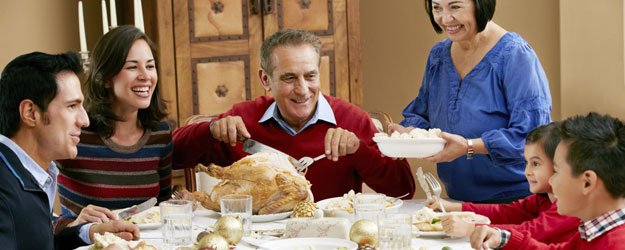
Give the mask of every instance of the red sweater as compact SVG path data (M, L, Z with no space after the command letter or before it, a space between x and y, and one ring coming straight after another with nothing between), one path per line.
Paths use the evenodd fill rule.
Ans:
M493 227L508 230L526 231L530 233L532 238L540 242L549 243L556 243L567 242L573 237L579 237L578 228L581 222L578 218L557 214L557 203L552 203L547 196L535 194L509 204L484 204L462 203L462 211L471 211L489 217Z
M408 162L404 160L395 160L382 156L377 146L372 140L376 130L368 114L353 104L334 97L324 95L332 109L336 120L336 125L320 121L308 127L294 136L290 135L280 127L274 119L262 123L258 122L269 106L274 100L270 97L259 97L251 101L242 102L234 105L231 109L218 117L240 116L245 124L253 139L279 150L297 159L306 156L314 156L322 154L325 150L324 143L325 134L329 128L341 127L354 133L360 138L360 148L353 154L341 157L336 163L325 158L317 161L309 167L306 177L312 184L312 191L316 200L340 196L352 189L357 192L361 191L363 181L375 191L392 196L398 196L409 192L411 198L415 190L415 184ZM227 166L247 155L242 149L241 142L234 148L214 139L210 132L209 122L187 125L174 131L173 135L175 167L184 167L195 166L198 162L207 165L211 163L222 166Z
M589 242L583 239L579 236L579 232L567 242L558 244L550 244L548 245L537 241L527 232L520 232L512 229L510 239L503 249L517 249L540 250L558 249L573 250L577 249L600 250L621 250L625 249L625 223L603 234Z

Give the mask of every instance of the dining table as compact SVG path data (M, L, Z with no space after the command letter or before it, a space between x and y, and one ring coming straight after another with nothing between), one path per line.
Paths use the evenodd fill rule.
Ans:
M412 249L419 250L439 250L446 246L455 250L472 249L469 242L468 238L456 238L438 235L434 236L420 236L417 232L411 240ZM192 220L194 240L200 232L210 229L220 216L217 212L199 207L195 212ZM236 245L234 249L248 250L249 249L259 249L258 245L268 241L275 240L280 238L273 236L267 236L255 233L253 237L245 237ZM251 226L252 232L265 232L278 231L285 228L289 218L265 222L253 222ZM162 236L160 228L152 228L148 229L141 229L141 237L146 243L154 245L159 249L167 249L162 242ZM404 200L402 205L399 209L397 213L413 214L418 210L424 207L424 199L413 199L411 200Z

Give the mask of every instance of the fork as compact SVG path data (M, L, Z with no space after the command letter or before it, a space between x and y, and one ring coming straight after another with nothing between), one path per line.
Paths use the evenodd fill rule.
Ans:
M306 156L301 158L297 161L299 164L300 165L296 166L297 171L301 173L305 173L308 167L314 163L314 162L323 158L327 156L324 154L323 154L313 158Z
M424 175L426 182L431 186L433 194L438 197L439 206L442 212L445 213L446 213L445 209L442 204L440 196L442 189L442 188L439 182L431 173L428 172Z

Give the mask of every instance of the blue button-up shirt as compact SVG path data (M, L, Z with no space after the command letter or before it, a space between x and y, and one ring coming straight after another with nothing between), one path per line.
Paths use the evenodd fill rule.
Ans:
M272 118L277 121L280 127L292 136L296 135L311 125L316 123L320 120L336 125L336 120L332 109L327 101L323 95L320 92L317 103L317 107L313 116L299 131L296 131L287 124L282 117L276 104L276 102L272 103L267 109L263 116L260 118L259 123L266 122Z

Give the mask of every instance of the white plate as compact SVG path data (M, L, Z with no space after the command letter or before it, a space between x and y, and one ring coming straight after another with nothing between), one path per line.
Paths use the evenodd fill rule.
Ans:
M326 199L316 202L318 208L324 212L324 216L329 217L341 217L348 218L354 215L346 210L335 208L337 209L328 209L329 205L343 199L343 197L335 197ZM386 211L390 213L396 213L403 204L403 200L390 197L387 197L387 200L394 200L391 206L387 207Z
M255 215L252 215L251 220L253 222L268 222L287 218L288 217L293 213L292 211L289 211L285 212L273 214ZM221 212L215 212L220 215L221 215Z
M76 250L89 250L95 245L93 244L90 245L82 246L75 249ZM131 244L135 245L140 241L129 241ZM147 243L147 245L151 245L155 247L158 249L161 249L156 246L154 246L155 245L151 243Z
M284 212L275 214L255 215L252 215L251 220L253 222L266 222L278 220L286 218L290 216L293 212L294 211L286 211L288 212Z
M340 247L344 247L349 250L356 250L358 246L357 244L351 241L342 239L334 238L292 238L290 239L283 239L279 240L271 241L261 244L262 247L268 248L274 250L299 250L297 249L306 250L312 249L319 250L335 250Z
M447 235L442 231L413 231L413 235L417 236L418 237L447 237Z
M147 223L133 223L138 226L139 229L145 230L156 229L160 227L161 226L160 219L160 211L159 207L153 207L132 216L130 217L133 219L142 219L149 215L154 213L158 214L158 221L156 218L154 221L150 221ZM113 212L118 213L124 209L119 209L121 210L113 210Z
M157 229L161 227L161 223L146 223L144 224L134 224L141 230L150 230Z

